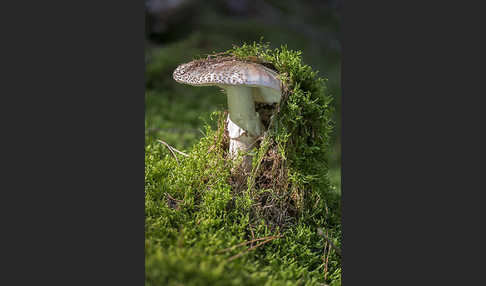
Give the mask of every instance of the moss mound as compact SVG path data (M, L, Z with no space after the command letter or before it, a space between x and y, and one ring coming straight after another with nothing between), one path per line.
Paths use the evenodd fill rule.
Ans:
M248 176L240 176L237 170L231 171L232 163L228 158L228 139L225 129L225 114L217 111L206 125L205 135L186 156L180 155L149 137L146 138L145 159L145 181L146 285L319 285L323 283L340 286L341 263L338 255L318 231L320 227L334 245L340 246L341 224L340 196L329 183L327 158L332 127L332 98L327 92L325 79L320 78L309 66L302 64L300 52L288 50L285 46L271 51L267 44L257 43L233 48L214 57L235 57L239 59L258 62L278 71L285 86L284 96L280 105L256 106L268 130L254 149L253 170Z

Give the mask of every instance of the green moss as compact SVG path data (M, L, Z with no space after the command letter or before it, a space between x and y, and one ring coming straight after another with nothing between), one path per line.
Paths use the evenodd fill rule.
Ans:
M263 140L255 150L253 172L239 189L231 170L232 162L227 159L227 138L224 132L224 113L216 112L206 124L204 134L189 152L187 157L180 155L175 159L165 146L147 136L145 151L145 189L146 285L318 285L325 282L334 285L340 285L341 266L339 256L332 250L325 267L324 249L327 242L317 232L318 227L325 229L335 245L340 246L341 228L340 196L329 183L327 159L332 128L332 96L328 94L325 79L320 78L312 68L302 64L300 52L288 50L285 46L272 50L265 44L253 44L233 48L226 53L243 60L257 60L271 63L278 71L286 87L285 96ZM272 235L283 235L249 251L251 244L234 248L230 248L243 242ZM276 169L280 173L272 180L267 180L269 174L275 175Z

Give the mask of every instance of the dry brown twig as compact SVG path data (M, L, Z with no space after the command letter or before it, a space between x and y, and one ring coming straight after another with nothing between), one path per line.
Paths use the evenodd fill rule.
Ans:
M184 201L182 200L176 199L172 197L169 193L165 192L165 195L170 199L179 203L181 203Z
M220 250L216 253L222 253L233 250L234 249L238 247L242 246L258 241L269 239L273 239L283 237L283 235L279 235L281 236L269 236L261 238L259 238L248 241L243 242L225 249Z
M189 155L183 152L176 149L165 142L159 139L155 140L167 147L174 157L178 163L179 164L180 164L178 159L174 151L186 157L190 156Z
M330 239L326 236L321 228L318 228L318 231L319 235L323 236L325 239L329 244L336 252L339 256L340 257L342 257L341 250L340 248L336 247Z
M252 247L251 247L244 251L239 253L239 254L233 256L228 259L227 262L229 262L238 258L244 255L260 246L269 242L275 239L282 237L282 235L278 236L275 236L268 239Z
M324 279L327 280L328 270L328 261L330 254L330 246L328 242L327 241L325 242L324 251L323 261L324 265Z
M179 209L179 205L184 202L183 200L179 200L172 197L169 193L165 193L165 194L167 198L167 203L170 208L178 210Z

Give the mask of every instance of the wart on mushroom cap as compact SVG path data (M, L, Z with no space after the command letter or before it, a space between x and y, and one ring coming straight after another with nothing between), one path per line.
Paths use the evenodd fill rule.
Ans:
M239 61L231 58L221 58L219 59L208 59L196 60L179 66L173 73L173 78L180 83L196 86L218 86L225 90L228 97L228 107L229 111L228 122L228 130L230 134L230 153L232 156L236 155L238 150L247 151L262 132L262 124L259 118L259 114L255 110L255 102L271 104L280 102L281 98L281 82L277 77L278 73L262 65L250 62Z

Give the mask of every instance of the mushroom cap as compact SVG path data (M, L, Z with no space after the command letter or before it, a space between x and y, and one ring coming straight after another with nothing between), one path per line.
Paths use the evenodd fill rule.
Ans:
M279 102L281 97L281 81L277 78L278 73L262 65L251 62L246 62L233 59L221 58L219 59L207 59L197 60L183 64L177 67L173 74L173 79L180 83L196 86L218 86L222 88L229 86L237 86L254 87L253 93L253 97L256 102L271 103Z

